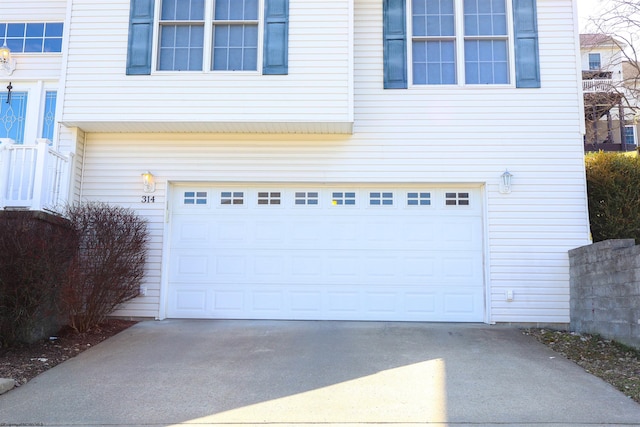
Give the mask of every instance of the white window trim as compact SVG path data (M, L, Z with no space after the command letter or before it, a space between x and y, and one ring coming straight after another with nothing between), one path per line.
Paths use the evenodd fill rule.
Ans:
M264 0L258 0L258 28L257 65L256 70L243 70L233 71L212 69L213 47L213 26L214 0L205 0L205 10L203 50L203 70L158 70L158 64L160 53L160 43L159 43L162 0L157 0L154 12L154 22L152 46L152 56L151 73L170 74L197 73L214 74L239 74L258 75L262 74L263 62L264 30Z
M464 32L464 18L459 16L459 11L463 13L463 0L454 0L455 31L456 75L457 84L413 84L413 62L412 47L413 39L412 16L412 1L407 1L406 23L407 33L407 59L408 87L423 90L427 89L432 90L457 88L464 88L493 89L503 87L514 88L516 79L515 66L515 47L514 43L512 1L506 0L507 52L509 83L505 84L466 84L465 79L464 44L465 39Z

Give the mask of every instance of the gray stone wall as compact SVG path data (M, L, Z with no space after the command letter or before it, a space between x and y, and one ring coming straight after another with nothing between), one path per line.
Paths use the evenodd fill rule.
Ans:
M571 330L582 333L598 334L608 339L612 339L640 349L640 246L636 246L633 239L620 239L603 241L569 251L570 265L570 306Z

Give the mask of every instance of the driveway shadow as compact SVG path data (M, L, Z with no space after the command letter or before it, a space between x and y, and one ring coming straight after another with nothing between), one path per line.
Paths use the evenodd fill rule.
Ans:
M453 425L466 423L520 425L546 423L558 425L619 424L633 425L640 420L640 406L602 381L513 328L478 324L363 322L240 321L168 320L140 323L34 379L30 383L0 397L0 423L59 425L145 425L280 424L367 423Z

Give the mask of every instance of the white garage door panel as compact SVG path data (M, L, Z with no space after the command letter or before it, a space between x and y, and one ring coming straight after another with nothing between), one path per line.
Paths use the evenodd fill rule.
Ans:
M170 297L170 310L175 314L171 317L198 318L241 318L295 319L372 320L462 321L476 322L480 321L477 312L483 308L482 293L471 287L461 287L455 292L450 292L449 288L433 286L429 291L423 291L416 287L415 291L386 288L376 289L348 286L311 291L289 286L279 286L267 285L259 287L248 287L241 290L232 285L218 285L215 290L203 287L199 290L177 290Z
M312 193L317 204L300 206L295 196L310 189L288 185L275 186L277 190L247 185L223 188L212 186L175 186L171 212L170 256L167 317L221 318L483 321L484 293L482 262L482 224L479 191L472 189L429 189L429 204L410 205L407 198L423 190L409 188L387 189L380 193L388 196L388 205L375 205L370 196L381 190L363 188L356 190L315 186ZM266 193L278 195L277 205L259 205L257 201ZM220 203L230 194L237 196L236 205ZM455 205L446 205L447 193L454 194ZM184 203L199 194L200 202ZM347 197L352 195L352 205L345 205ZM334 197L336 192L346 195L343 199ZM457 204L459 195L464 195L462 204Z
M234 249L223 254L189 250L181 250L171 258L170 281L175 285L196 283L273 284L294 283L299 284L312 283L337 284L386 284L390 278L396 283L422 285L427 280L432 284L436 283L481 285L482 270L481 259L477 253L458 251L454 254L438 251L395 251L387 255L377 251L349 251L341 250L330 253L302 254L298 251L276 250L271 251L263 249L253 251Z

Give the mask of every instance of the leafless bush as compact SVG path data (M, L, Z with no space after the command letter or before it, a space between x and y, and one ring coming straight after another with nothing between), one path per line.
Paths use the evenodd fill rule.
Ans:
M127 208L111 206L103 203L86 203L66 208L66 214L79 238L78 253L72 264L63 296L63 303L69 315L69 325L81 333L100 323L121 304L137 296L144 274L144 268L147 251L148 235L146 221Z

